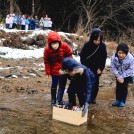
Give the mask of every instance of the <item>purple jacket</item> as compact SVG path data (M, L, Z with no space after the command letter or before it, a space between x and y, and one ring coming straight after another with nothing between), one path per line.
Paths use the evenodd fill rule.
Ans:
M123 79L130 76L134 76L134 56L133 58L132 54L128 53L124 59L123 60L119 60L117 56L116 55L116 54L113 55L111 59L111 65L112 71L115 76Z

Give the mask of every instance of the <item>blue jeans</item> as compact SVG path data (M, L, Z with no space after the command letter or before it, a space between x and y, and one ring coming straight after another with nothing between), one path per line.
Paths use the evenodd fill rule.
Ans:
M52 76L51 75L52 79L51 89L57 89L59 78L58 76Z
M52 76L52 80L51 91L51 96L53 94L54 95L55 94L56 95L57 90L57 86L59 86L57 97L57 99L61 101L63 97L64 92L67 80L67 77L65 76Z

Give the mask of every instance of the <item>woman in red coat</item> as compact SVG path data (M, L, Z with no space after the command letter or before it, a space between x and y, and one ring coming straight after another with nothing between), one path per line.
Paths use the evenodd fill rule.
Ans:
M62 41L60 35L56 32L50 32L48 35L48 46L44 48L44 58L45 70L47 77L51 76L52 77L51 92L51 104L54 105L55 105L56 101L56 98L57 86L59 82L59 88L64 88L65 90L65 87L62 87L63 83L66 83L67 79L66 77L61 79L61 77L63 77L64 76L60 76L59 71L61 68L62 64L62 60L67 57L72 57L72 52L69 45L67 43L63 42Z

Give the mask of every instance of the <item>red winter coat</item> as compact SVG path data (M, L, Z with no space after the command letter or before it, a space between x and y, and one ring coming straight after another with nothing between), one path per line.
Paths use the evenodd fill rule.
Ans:
M61 68L62 64L62 60L67 57L72 57L72 52L69 45L66 43L61 41L61 39L60 35L56 32L52 32L48 34L48 47L47 45L44 49L44 61L46 74L49 75L59 76L60 74L59 75L59 71ZM59 48L57 50L53 50L50 45L52 42L56 42L54 41L58 41L60 44Z

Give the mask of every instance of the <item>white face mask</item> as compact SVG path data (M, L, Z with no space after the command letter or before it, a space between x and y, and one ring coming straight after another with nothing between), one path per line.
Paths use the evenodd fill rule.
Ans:
M53 42L55 43L51 43L51 47L55 50L57 50L59 47L59 42Z

